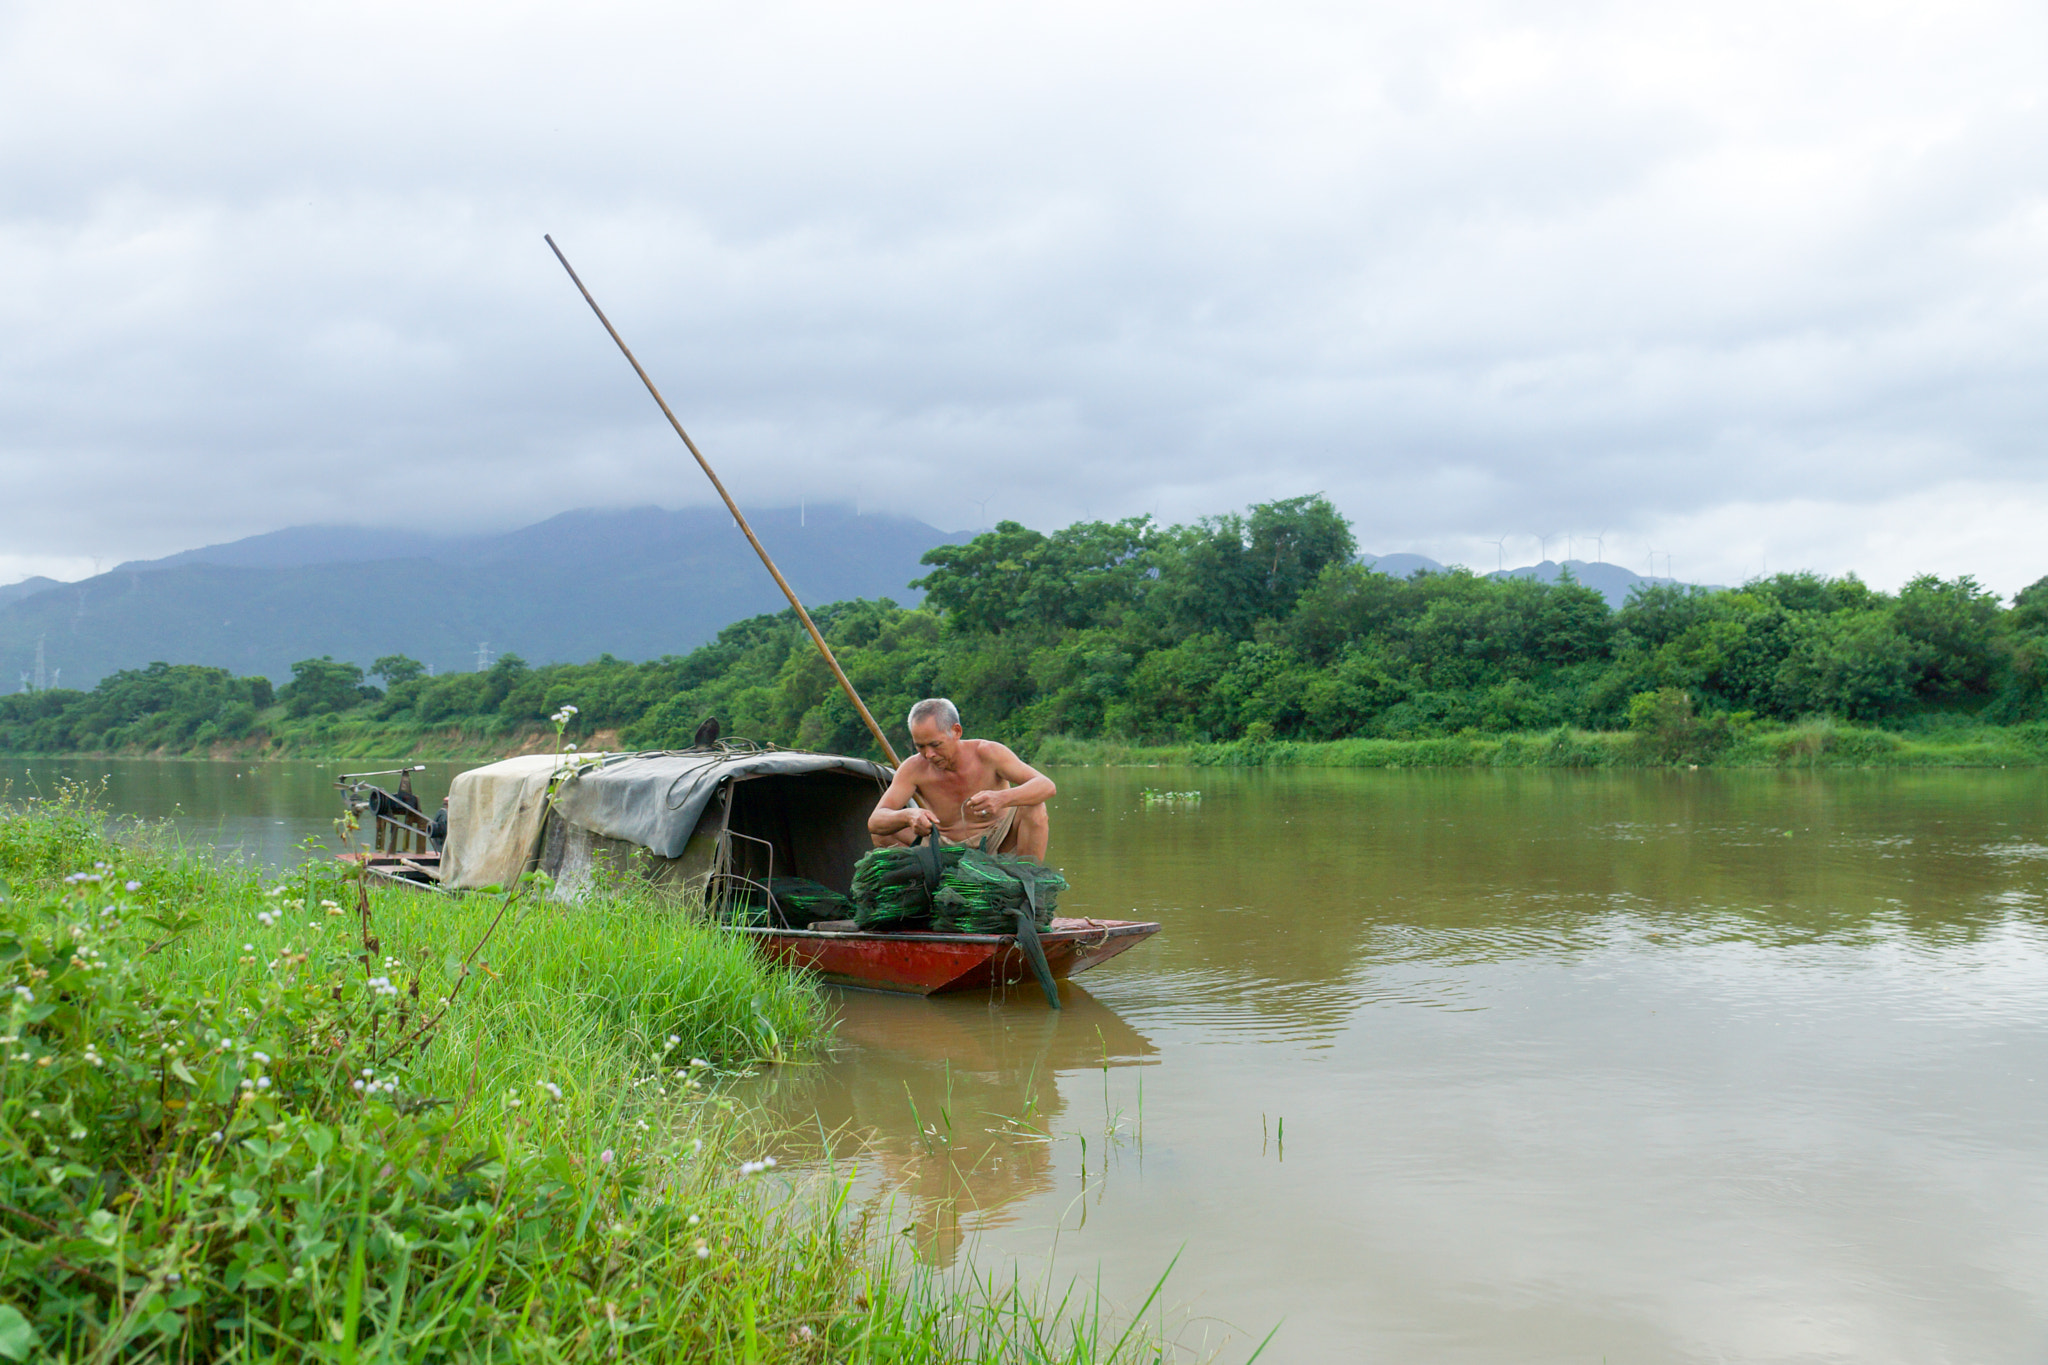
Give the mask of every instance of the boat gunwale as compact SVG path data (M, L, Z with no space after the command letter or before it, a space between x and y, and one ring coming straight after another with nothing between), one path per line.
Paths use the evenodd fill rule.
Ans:
M1016 941L1016 934L978 934L909 930L890 931L865 929L827 931L742 925L722 925L728 931L766 938L779 937L826 941L866 940L929 944L958 944L982 946L995 946ZM1090 940L1106 941L1112 938L1155 933L1163 927L1158 921L1093 920L1067 928L1048 928L1039 930L1039 940L1063 943Z

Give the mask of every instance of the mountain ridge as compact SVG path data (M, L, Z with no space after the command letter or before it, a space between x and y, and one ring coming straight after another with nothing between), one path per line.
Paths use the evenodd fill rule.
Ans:
M501 533L452 536L330 526L292 528L122 566L89 579L0 600L0 680L31 672L38 639L69 686L90 687L102 676L158 660L218 666L283 682L295 660L327 654L367 665L380 655L404 653L444 671L473 667L486 641L494 653L517 652L533 663L586 660L607 652L631 660L686 653L734 621L783 608L784 600L723 508L574 509L537 524ZM762 509L750 521L807 606L855 597L889 597L911 604L924 550L957 538L914 519L835 505Z
M1639 575L1624 567L1603 561L1590 562L1574 559L1559 562L1546 559L1537 564L1486 572L1482 577L1532 579L1543 582L1557 582L1567 570L1576 581L1600 592L1612 608L1619 609L1638 588L1644 586L1677 586L1680 582L1672 578ZM1358 561L1367 567L1398 577L1406 577L1416 572L1448 572L1448 566L1426 556L1409 552L1383 556L1361 555ZM1701 585L1717 591L1713 585Z

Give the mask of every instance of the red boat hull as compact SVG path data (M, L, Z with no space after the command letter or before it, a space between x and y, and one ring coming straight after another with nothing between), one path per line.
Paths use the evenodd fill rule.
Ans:
M762 952L781 965L807 970L834 984L923 995L1016 984L1031 979L1031 966L1014 936L923 932L886 933L822 927L804 930L734 927L730 931L753 937ZM1060 918L1038 935L1054 979L1065 979L1115 956L1160 930L1158 923Z

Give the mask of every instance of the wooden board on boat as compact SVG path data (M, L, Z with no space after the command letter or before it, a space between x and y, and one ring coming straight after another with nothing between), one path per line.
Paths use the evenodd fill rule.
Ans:
M801 930L732 926L730 931L752 937L763 952L782 965L810 970L832 984L924 995L1015 984L1032 979L1030 964L1014 935L865 931L846 921L829 921ZM1038 935L1054 979L1064 979L1106 961L1156 933L1161 926L1155 922L1058 918Z
M338 861L363 866L372 876L417 885L437 885L440 879L441 852L394 853L379 850L372 852L346 852L335 855Z

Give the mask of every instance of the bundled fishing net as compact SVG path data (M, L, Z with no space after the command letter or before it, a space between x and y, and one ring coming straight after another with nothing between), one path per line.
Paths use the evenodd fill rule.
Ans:
M1058 892L1068 885L1060 875L1031 859L983 852L969 847L955 865L944 873L939 889L933 896L933 928L946 931L969 933L1011 933L1017 930L1017 910L1025 909L1039 928L1049 927L1054 917Z
M933 910L932 883L942 879L946 868L957 863L965 850L957 847L938 848L928 842L914 846L877 848L862 856L855 866L849 892L855 908L853 917L861 928L892 930L929 927Z
M1018 930L1017 911L1024 910L1039 928L1051 925L1059 892L1068 885L1061 876L1033 860L960 846L944 847L925 842L915 846L874 849L856 864L850 893L856 922L863 928L892 929L930 928L946 932L1012 933Z

